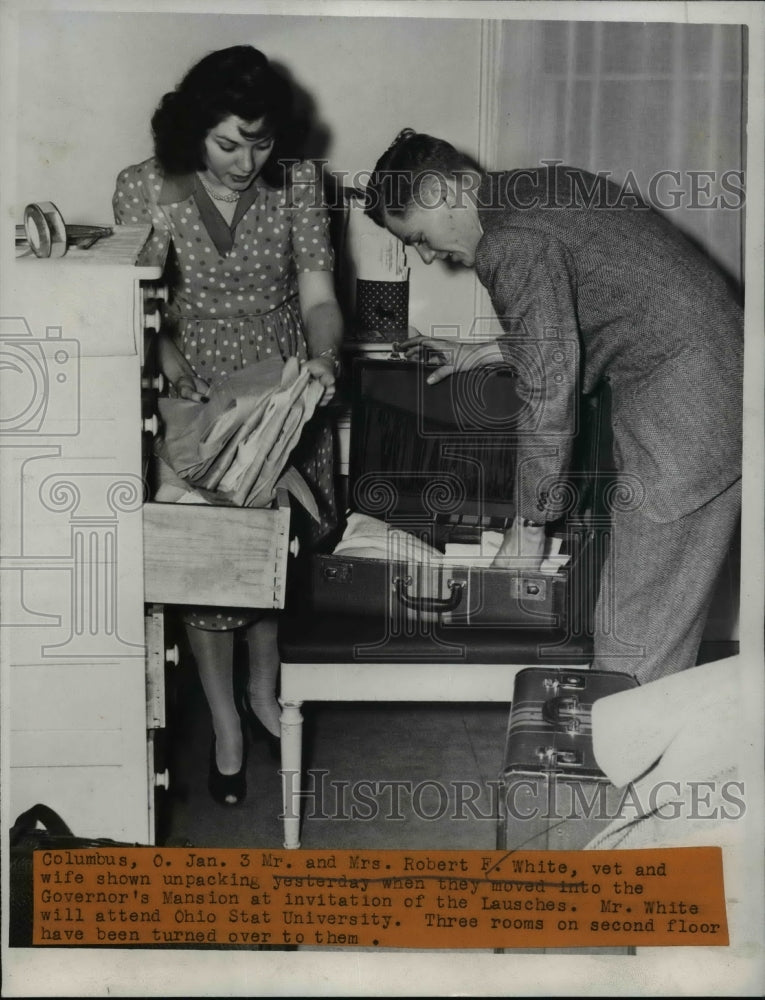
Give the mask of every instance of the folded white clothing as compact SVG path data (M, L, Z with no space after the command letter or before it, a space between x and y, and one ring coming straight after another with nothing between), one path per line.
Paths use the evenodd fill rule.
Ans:
M454 566L487 568L491 566L494 558L502 543L504 535L501 531L488 530L483 532L479 543L449 543L445 544L444 562ZM570 556L560 554L563 538L556 536L549 536L546 540L544 557L539 569L541 573L553 575L570 561ZM528 559L519 557L516 564L510 559L509 568L528 569ZM507 564L502 568L508 568Z
M480 543L446 543L444 552L445 560L454 565L461 565L468 566L482 563L487 560L491 562L502 544L503 532L488 530L481 533Z
M156 503L174 503L200 505L211 505L210 502L195 490L181 487L171 483L162 483L156 491L154 499Z
M592 712L593 748L599 766L618 788L638 778L660 759L670 761L668 751L677 740L678 747L690 743L681 770L685 777L713 767L735 763L737 745L740 739L735 720L741 694L741 662L739 657L730 657L663 677L642 686L595 701ZM710 738L711 726L717 727L721 720L730 728L728 739L716 731L714 740ZM656 780L657 772L654 767L651 780Z
M742 749L741 718L744 693L743 666L739 657L731 657L664 677L643 686L595 701L592 712L593 749L599 766L617 788L630 784L625 811L587 844L587 850L689 845L695 842L725 844L726 839L735 840L736 813L726 799L726 788L738 778Z
M489 568L505 536L501 531L488 530L482 533L480 543L446 543L444 554L412 534L371 516L353 512L348 518L347 526L342 538L334 550L334 554L350 557L378 559L399 562L417 562L442 563L449 566ZM553 575L569 562L571 556L559 554L563 539L553 536L547 539L545 557L538 571ZM528 559L519 558L517 569L528 569Z
M399 562L441 562L442 554L436 549L412 534L378 519L363 514L353 513L348 518L347 526L342 538L334 550L334 554L339 555L380 559Z
M547 537L546 543L545 554L545 559L554 559L559 555L564 539L560 536L553 535ZM565 561L569 561L567 557Z
M544 574L549 574L553 575L570 562L570 555L563 554L563 555L558 554L547 557L543 560L540 566L540 572Z

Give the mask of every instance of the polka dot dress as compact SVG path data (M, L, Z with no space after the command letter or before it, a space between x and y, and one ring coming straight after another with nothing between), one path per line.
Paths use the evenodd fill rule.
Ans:
M204 379L229 374L272 356L307 358L307 349L298 300L297 274L332 269L334 262L327 215L316 170L310 161L294 165L287 190L277 190L257 182L241 196L230 228L193 175L165 179L153 158L120 172L113 200L115 222L130 225L149 223L154 226L145 261L163 260L171 242L177 259L178 277L166 318L179 346L196 373ZM314 492L321 514L321 524L311 527L314 541L324 535L337 524L333 492L333 455L331 427L318 416L307 425L292 459ZM203 629L226 630L249 624L259 616L239 609L189 608L184 620Z

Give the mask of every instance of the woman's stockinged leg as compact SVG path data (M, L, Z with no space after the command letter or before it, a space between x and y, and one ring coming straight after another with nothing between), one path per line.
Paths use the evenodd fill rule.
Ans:
M253 712L269 732L278 737L280 733L280 710L276 696L276 687L280 661L277 642L278 616L269 612L247 629L249 660L248 697Z
M210 709L216 744L216 758L218 768L223 775L235 774L241 769L243 757L243 737L240 717L237 711L234 694L233 675L233 631L217 631L201 629L187 624L188 639L196 662L201 683Z

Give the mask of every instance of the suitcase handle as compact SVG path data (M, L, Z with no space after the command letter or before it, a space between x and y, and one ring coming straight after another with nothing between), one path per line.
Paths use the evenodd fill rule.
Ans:
M585 730L591 725L591 706L581 704L577 695L560 695L546 700L542 707L542 716L544 721L563 731L575 733Z
M396 577L393 582L395 592L398 599L406 608L420 612L433 612L444 613L454 611L462 601L463 581L448 581L451 592L449 598L425 597L411 597L405 590L411 582L411 577L404 578Z

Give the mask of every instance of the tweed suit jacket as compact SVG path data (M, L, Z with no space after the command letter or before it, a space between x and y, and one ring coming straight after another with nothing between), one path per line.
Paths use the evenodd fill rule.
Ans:
M741 477L743 311L720 270L663 217L605 179L570 167L550 167L485 175L478 192L480 220L484 231L475 255L476 274L489 293L504 332L499 342L505 358L516 367L527 404L527 427L518 427L520 479L516 499L520 516L541 522L560 515L550 499L550 487L569 466L579 393L593 392L604 377L611 382L614 462L636 490L635 504L653 521L670 522L700 508Z

